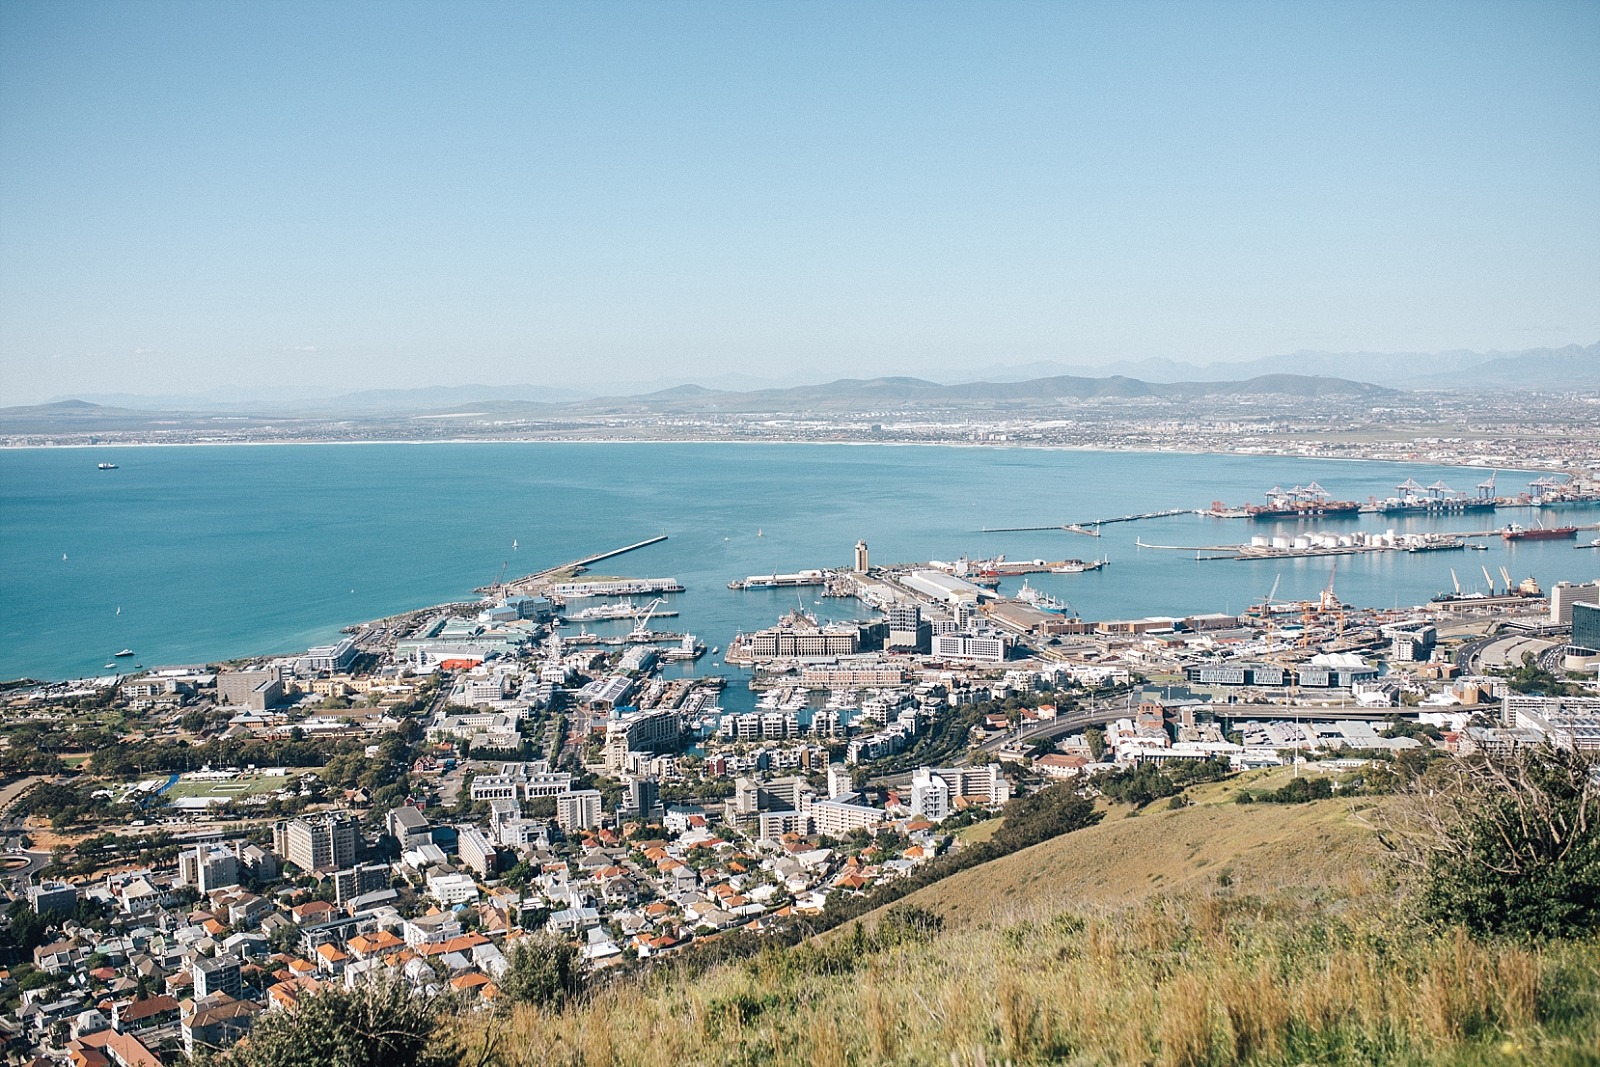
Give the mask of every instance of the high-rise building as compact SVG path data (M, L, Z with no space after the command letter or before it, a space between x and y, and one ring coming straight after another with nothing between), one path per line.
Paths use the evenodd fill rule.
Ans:
M498 856L495 848L484 834L475 826L463 826L458 828L458 855L462 864L474 870L482 877L487 878L497 870Z
M626 812L644 817L648 817L660 810L659 791L659 782L652 776L632 776L624 780L626 790L623 805Z
M180 855L180 881L184 884L193 886L202 894L207 894L216 889L240 884L241 867L237 855L229 849L215 845L201 845Z
M892 650L928 651L933 629L923 619L920 606L913 602L902 601L891 605L886 611L888 634L885 647Z
M588 829L600 826L602 807L602 794L597 790L590 789L566 792L556 797L556 817L558 826L565 831Z
M950 814L952 797L950 787L943 777L926 766L914 771L911 785L910 808L914 815L921 815L934 822L939 822Z
M242 994L241 963L236 957L224 954L215 957L196 959L191 970L195 999L222 993L238 999Z
M869 569L869 555L867 543L863 540L858 540L854 550L854 571L865 574Z
M1581 648L1600 651L1600 605L1577 603L1572 606L1571 615L1573 634L1571 643Z
M78 897L78 889L71 884L60 882L45 882L29 888L28 895L36 913L41 915L47 912L55 912L70 914L74 911Z
M359 835L358 823L353 816L342 812L332 812L277 824L274 828L274 853L306 872L324 872L352 866L355 862Z
M390 883L390 875L389 868L382 864L367 864L336 872L333 877L337 904L342 907L348 904L352 899L388 888Z
M1550 589L1550 614L1549 621L1551 625L1567 625L1573 623L1573 607L1578 604L1600 605L1600 579L1589 583L1579 584L1563 581L1557 583Z

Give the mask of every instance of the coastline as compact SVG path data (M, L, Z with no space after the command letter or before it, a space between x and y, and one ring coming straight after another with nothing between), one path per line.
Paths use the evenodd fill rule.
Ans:
M925 441L819 440L813 438L645 437L589 437L479 437L345 440L315 438L262 441L236 440L206 441L147 441L41 444L0 443L0 451L34 451L191 448L332 447L467 445L703 445L916 448L945 448L977 450L1210 456L1235 458L1286 459L1327 462L1411 464L1476 470L1539 474L1563 473L1571 468L1560 464L1534 465L1523 461L1515 467L1447 457L1406 458L1372 455L1317 455L1286 449L1272 450L1126 446L1108 443L1086 444L1049 444L1007 441L929 440Z

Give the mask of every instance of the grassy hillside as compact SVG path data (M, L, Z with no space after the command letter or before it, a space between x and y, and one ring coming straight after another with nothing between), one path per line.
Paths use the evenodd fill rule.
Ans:
M1376 844L1365 820L1374 798L1360 798L1355 805L1340 799L1299 805L1237 804L1233 800L1240 787L1272 788L1289 779L1288 771L1272 771L1191 788L1185 793L1190 805L1174 811L1161 801L1137 812L1126 805L1108 805L1100 823L953 876L907 897L905 902L934 910L952 924L986 921L1017 906L1034 907L1041 899L1061 904L1121 905L1156 894L1194 890L1228 882L1239 892L1269 893L1282 889L1345 889L1373 878Z
M1426 931L1411 922L1367 830L1343 800L1289 806L1233 804L1236 781L1190 790L1193 805L1179 810L1109 806L1101 823L966 871L815 941L736 962L700 966L692 956L648 975L605 983L580 1005L555 1013L526 1008L461 1025L463 1063L519 1065L851 1065L1146 1064L1158 1067L1319 1064L1600 1065L1600 945L1594 940L1536 945L1472 941L1457 931Z

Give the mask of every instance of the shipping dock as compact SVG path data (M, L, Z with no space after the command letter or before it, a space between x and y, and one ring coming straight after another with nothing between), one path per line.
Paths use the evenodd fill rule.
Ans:
M728 588L734 590L748 590L782 588L793 588L821 586L825 584L825 573L818 568L787 574L755 575L739 580L729 581Z

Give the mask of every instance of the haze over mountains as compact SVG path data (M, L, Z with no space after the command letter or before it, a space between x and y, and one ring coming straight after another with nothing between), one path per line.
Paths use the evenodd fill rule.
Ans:
M1198 364L1159 358L1099 365L1094 373L1125 375L1155 382L1240 380L1267 374L1329 375L1397 388L1471 390L1481 385L1542 389L1590 388L1600 386L1600 342L1586 346L1570 345L1559 348L1538 348L1509 353L1460 350L1434 353L1337 353L1304 351L1241 362ZM1085 369L1054 362L1037 362L1013 366L991 366L973 372L972 380L1009 381L1068 373L1086 373Z
M533 418L558 418L591 415L717 414L855 414L893 410L1003 410L1009 412L1051 409L1075 401L1157 399L1189 401L1228 397L1387 396L1396 390L1341 378L1272 373L1243 381L1158 383L1121 376L1095 378L1066 375L1012 382L977 382L946 384L906 376L837 380L823 384L743 391L716 390L697 385L682 385L645 394L555 401L528 399L529 389L386 390L302 406L261 404L209 410L183 409L154 410L71 399L40 405L0 409L0 429L10 432L102 432L225 425L238 429L274 421L451 417L465 414Z
M1600 343L1512 352L1366 353L1299 352L1240 362L1197 364L1163 358L1095 364L1071 364L1055 361L998 363L963 374L925 373L916 377L890 376L840 381L922 383L872 386L867 392L907 397L937 385L1054 383L1063 378L1116 380L1121 384L1101 387L1067 386L1073 396L1142 395L1130 381L1151 385L1239 382L1274 375L1334 378L1399 389L1435 389L1471 392L1484 387L1526 390L1600 389ZM751 394L753 402L775 402L782 390L792 390L795 402L831 387L803 374L756 375L735 373L556 385L465 385L371 389L333 395L217 389L200 394L145 394L84 392L54 397L52 402L71 399L132 411L338 414L361 415L441 410L460 405L489 403L559 405L604 398L655 396L681 387L695 386L705 399L714 394ZM681 411L691 394L659 398ZM730 399L711 405L719 410L740 410ZM1025 391L1004 398L1020 399Z

